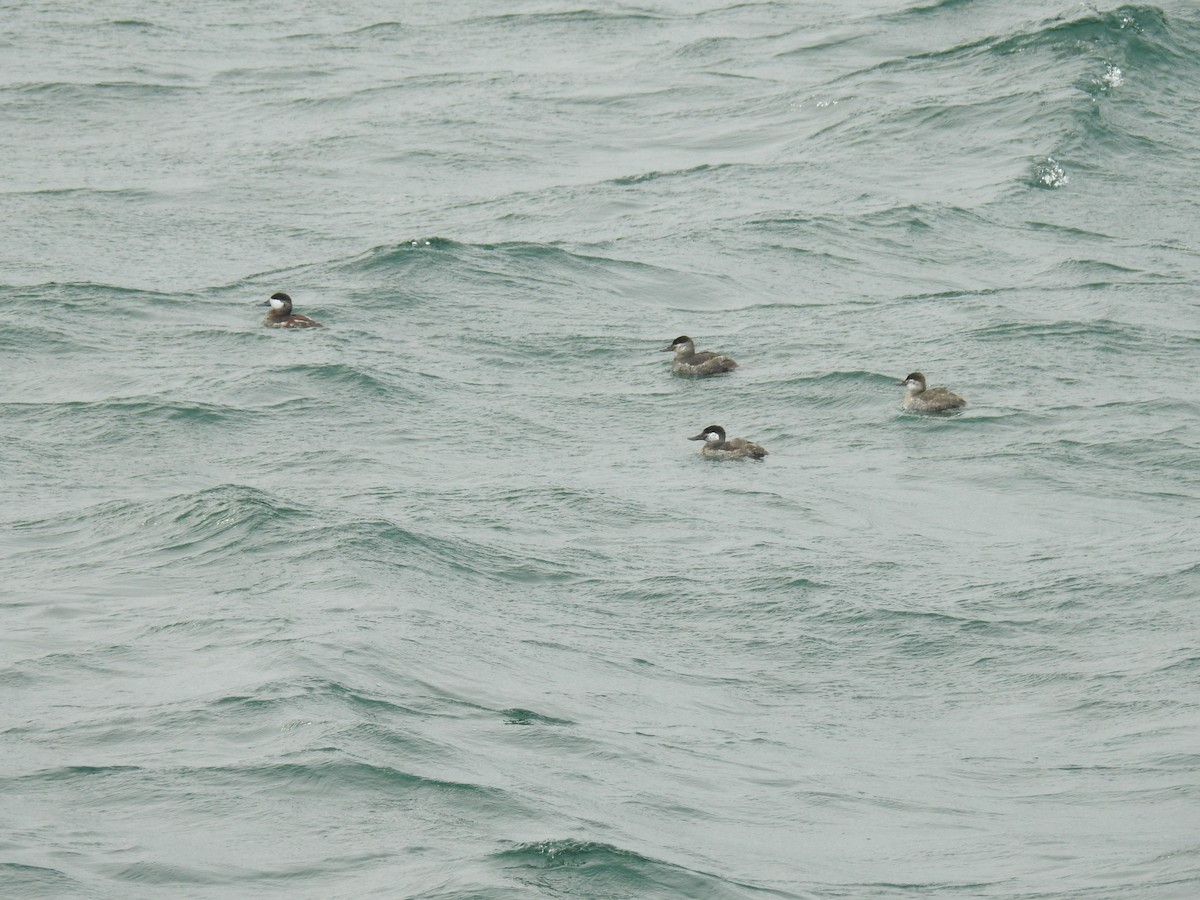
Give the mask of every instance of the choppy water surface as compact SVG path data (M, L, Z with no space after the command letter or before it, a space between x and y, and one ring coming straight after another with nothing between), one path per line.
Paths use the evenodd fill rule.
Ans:
M72 2L8 10L0 29L4 241L0 242L0 610L0 893L7 897L1192 898L1200 891L1200 577L1197 281L1200 16L1193 7L976 2L564 4L532 1L404 6L127 5L118 16ZM965 394L971 406L951 418L902 415L895 380L914 369ZM742 362L736 374L700 382L673 377L661 347L682 332ZM712 422L768 446L763 463L705 461L685 439ZM256 303L283 289L326 329L264 330Z

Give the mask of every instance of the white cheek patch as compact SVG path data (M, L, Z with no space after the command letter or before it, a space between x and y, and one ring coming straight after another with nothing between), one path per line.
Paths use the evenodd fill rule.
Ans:
M276 310L280 310L284 308L284 301L275 298L271 298L270 303L271 307Z
M705 435L705 439L707 443L718 443L722 440L719 434L715 432L707 432Z
M924 386L918 382L914 380L909 380L905 382L906 388L911 391L918 391L922 390Z

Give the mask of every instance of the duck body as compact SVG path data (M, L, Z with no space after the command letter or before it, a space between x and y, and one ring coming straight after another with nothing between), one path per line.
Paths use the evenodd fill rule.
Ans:
M709 425L699 434L688 439L705 441L700 452L705 457L717 459L735 459L742 458L761 459L767 455L767 451L759 444L740 438L727 439L724 427L717 425Z
M737 367L737 362L729 357L709 351L696 351L694 343L691 338L685 335L677 338L667 347L663 348L663 352L674 352L675 356L672 365L672 371L676 374L696 377L726 373L731 371Z
M919 372L913 372L908 375L905 380L899 383L906 388L902 401L902 406L906 411L919 412L942 412L966 407L965 399L943 387L927 388L925 376Z
M319 323L303 314L293 314L292 309L292 300L288 294L281 292L276 292L270 299L258 305L271 308L263 320L264 326L279 328L301 328L324 327Z

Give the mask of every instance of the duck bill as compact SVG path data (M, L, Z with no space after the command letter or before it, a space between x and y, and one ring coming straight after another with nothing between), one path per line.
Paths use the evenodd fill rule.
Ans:
M692 441L705 440L706 436L704 433L702 433L695 436L689 437L688 440Z
M270 299L261 303L254 304L258 307L270 307L271 305Z
M661 352L671 352L675 350L674 345L671 345L661 348Z

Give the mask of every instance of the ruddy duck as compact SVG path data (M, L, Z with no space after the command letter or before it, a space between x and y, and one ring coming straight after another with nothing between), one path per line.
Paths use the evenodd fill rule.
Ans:
M692 376L707 376L731 371L739 365L732 358L709 351L696 352L694 343L690 337L685 335L676 338L663 352L675 351L672 370L676 374Z
M700 452L704 456L719 459L749 458L760 459L768 453L761 445L737 437L727 441L725 430L720 425L709 425L701 433L688 439L693 440L701 440L705 442Z
M281 292L277 292L268 300L258 305L264 307L271 306L271 311L265 316L263 324L268 327L295 328L324 327L321 324L304 315L292 313L292 300L288 294Z
M967 403L962 397L943 387L927 388L925 376L919 372L913 372L903 381L898 383L906 388L902 403L903 409L918 412L940 412L964 407Z

